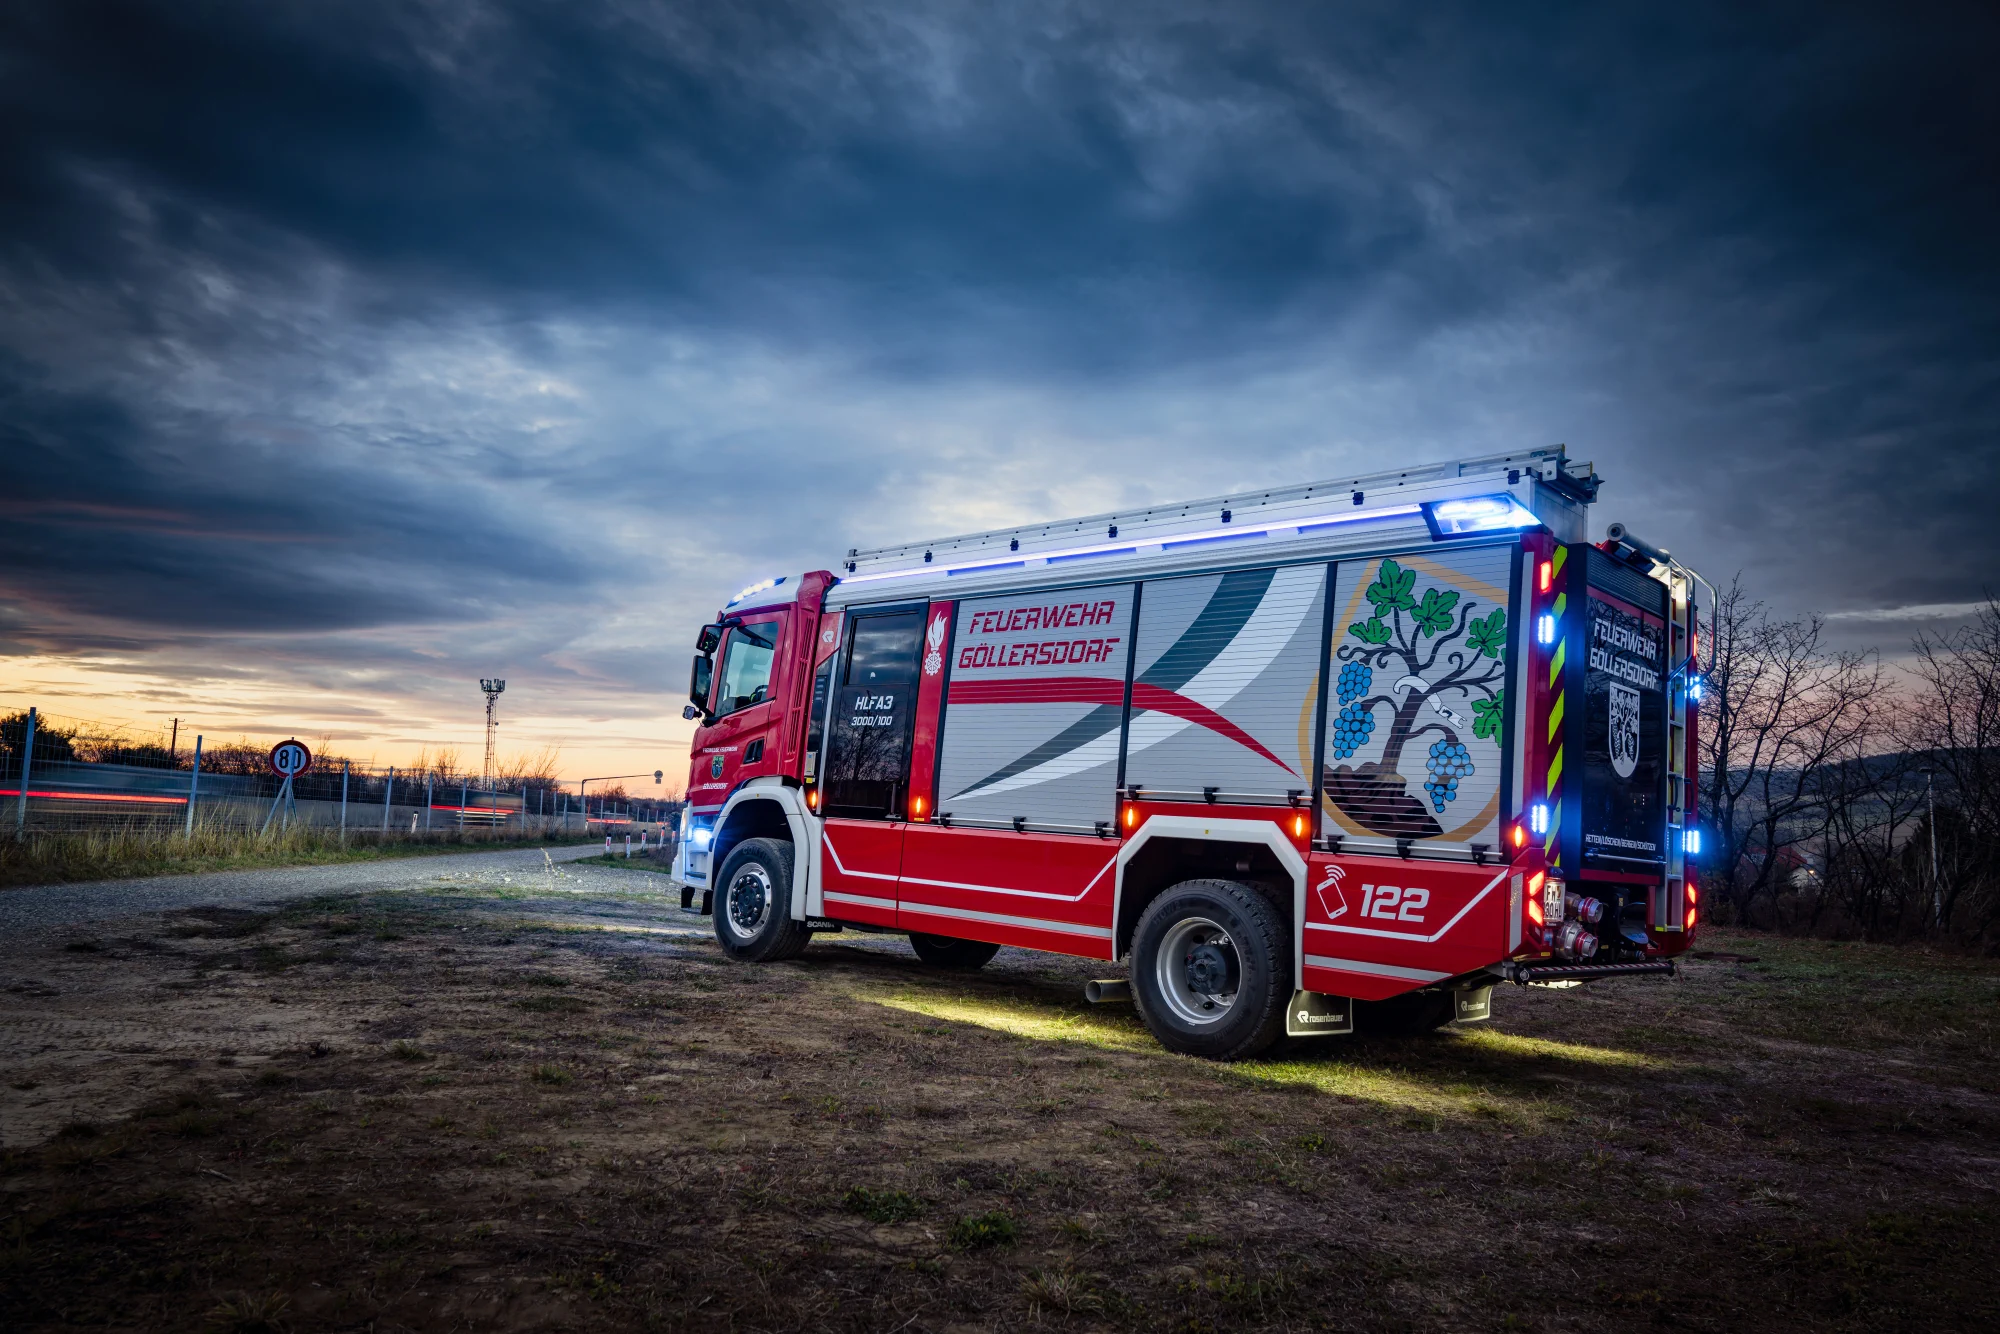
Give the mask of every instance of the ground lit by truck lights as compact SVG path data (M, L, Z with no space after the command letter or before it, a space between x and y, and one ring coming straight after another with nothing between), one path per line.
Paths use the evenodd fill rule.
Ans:
M1997 1255L1991 1144L2000 1140L2000 966L1885 949L1710 936L1704 945L1758 960L1694 962L1680 981L1562 993L1495 992L1495 1021L1413 1041L1322 1040L1272 1059L1222 1067L1161 1052L1127 1006L1088 1006L1079 989L1105 965L1007 951L980 975L934 973L893 937L822 937L801 961L763 969L732 965L655 891L663 878L605 865L501 879L439 874L420 892L312 902L277 911L168 914L86 940L52 941L8 963L14 1021L0 1026L6 1149L0 1161L0 1296L25 1328L115 1318L154 1327L833 1328L1624 1328L1640 1323L1840 1329L1972 1327L1996 1315L1981 1276Z

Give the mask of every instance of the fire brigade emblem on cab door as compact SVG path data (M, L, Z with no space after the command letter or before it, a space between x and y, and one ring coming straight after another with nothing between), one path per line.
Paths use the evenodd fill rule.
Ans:
M723 754L717 754L712 757L710 768L712 779L721 779L725 762Z
M1636 770L1640 746L1640 696L1639 691L1611 681L1608 685L1609 747L1611 764L1619 777L1629 779Z
M941 670L943 663L941 650L948 628L948 620L946 611L940 610L931 620L927 633L928 652L924 660L924 672L926 676L934 676Z

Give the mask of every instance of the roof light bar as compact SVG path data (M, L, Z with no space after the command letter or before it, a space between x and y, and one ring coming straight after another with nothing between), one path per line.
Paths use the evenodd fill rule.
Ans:
M1435 539L1538 526L1541 520L1509 494L1494 494L1422 503L1422 509Z
M733 607L756 594L776 587L786 581L786 575L760 581L745 588L726 603L724 607Z
M1301 532L1381 519L1414 515L1426 511L1425 505L1409 504L1367 510L1277 521L1261 526L1236 526L1162 537L1159 545L1179 547L1219 538L1238 538L1294 530ZM849 584L887 580L919 574L954 574L992 565L989 557L955 563L868 574L851 575L841 582ZM1051 564L1088 557L1134 554L1140 549L1128 539L1124 542L1106 542L1052 552L1027 554ZM1540 522L1529 515L1529 523Z

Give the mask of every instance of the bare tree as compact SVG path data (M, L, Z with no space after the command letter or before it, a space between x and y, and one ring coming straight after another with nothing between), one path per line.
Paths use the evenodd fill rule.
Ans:
M1720 598L1708 644L1707 688L1701 735L1704 776L1700 794L1703 818L1714 837L1717 855L1710 863L1711 904L1719 896L1740 923L1750 921L1758 898L1775 895L1806 862L1806 852L1827 827L1829 769L1863 752L1873 727L1881 671L1870 653L1827 650L1820 617L1780 619L1744 592L1740 575Z
M1921 754L1934 772L1939 800L1935 822L1927 819L1924 842L1937 841L1934 911L1938 928L1990 939L2000 924L2000 824L2000 603L1990 597L1971 623L1945 636L1919 635L1913 644L1915 689L1900 733L1904 748Z

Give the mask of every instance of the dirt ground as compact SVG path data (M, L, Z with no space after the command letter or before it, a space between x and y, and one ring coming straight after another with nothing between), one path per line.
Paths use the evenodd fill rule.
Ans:
M1999 1328L2000 965L1904 950L1710 934L1681 979L1495 994L1495 1020L1411 1041L1319 1039L1273 1059L1223 1067L1164 1054L1125 1007L1085 1005L1080 986L1106 966L1008 951L976 976L929 971L893 936L823 935L798 962L735 966L661 895L661 877L606 867L433 881L412 891L132 918L10 949L0 981L0 1303L8 1329L681 1329L717 1330L1744 1329L1877 1330Z

